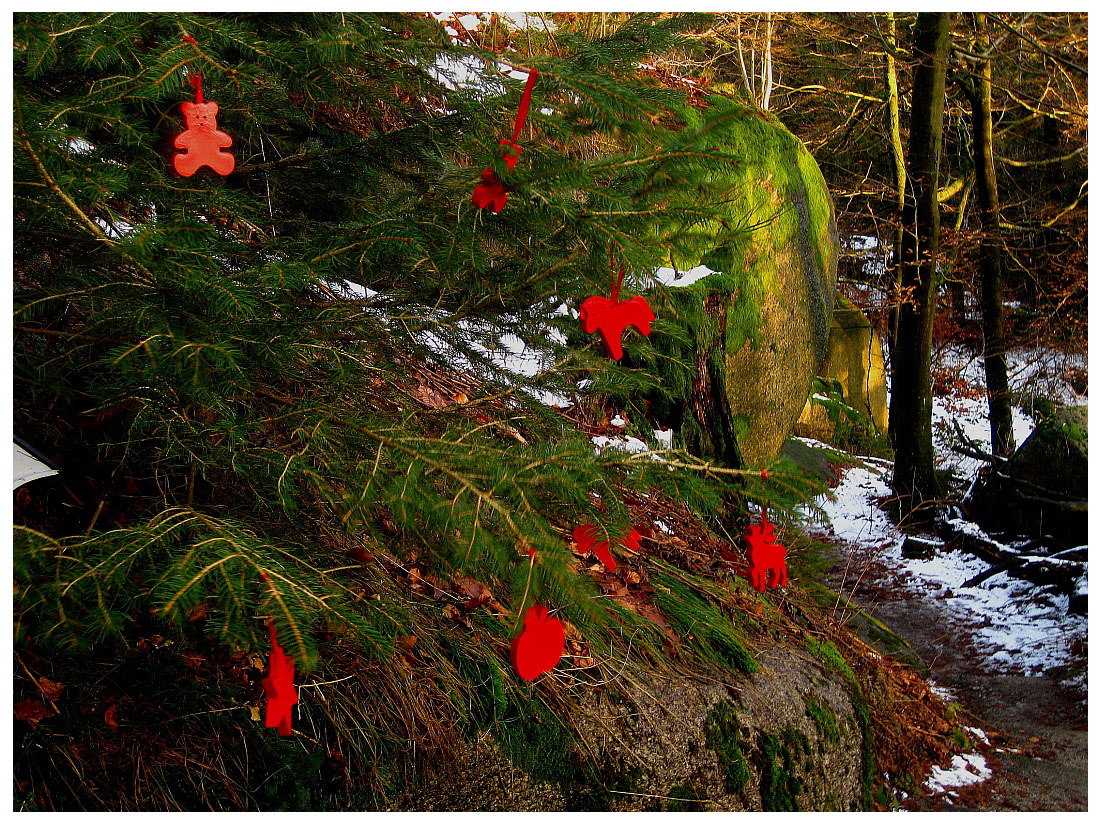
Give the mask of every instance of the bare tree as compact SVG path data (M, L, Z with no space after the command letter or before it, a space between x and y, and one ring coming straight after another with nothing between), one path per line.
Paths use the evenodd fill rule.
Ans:
M903 217L904 232L901 253L902 289L912 296L899 310L890 416L895 458L893 487L912 507L937 495L931 428L932 398L931 373L932 332L935 307L935 281L939 248L939 206L937 196L942 140L946 72L950 38L950 13L920 13L914 26L914 60L913 95L908 148L908 176L912 197L907 197Z

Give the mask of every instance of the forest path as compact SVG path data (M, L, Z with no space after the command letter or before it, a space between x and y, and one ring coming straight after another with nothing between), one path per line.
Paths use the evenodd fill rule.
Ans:
M977 654L973 632L978 625L969 628L944 603L911 586L904 576L892 575L892 567L870 557L867 550L833 539L839 565L829 576L827 583L891 629L912 645L936 684L949 690L975 723L990 736L992 746L980 746L993 773L990 779L930 797L910 797L903 806L910 811L994 811L1087 810L1087 710L1084 702L1050 675L1027 676L994 672L986 656Z

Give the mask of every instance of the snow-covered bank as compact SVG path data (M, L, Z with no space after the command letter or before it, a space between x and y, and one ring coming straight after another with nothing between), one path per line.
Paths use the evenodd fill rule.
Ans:
M988 569L988 563L962 551L938 552L930 559L905 558L902 551L906 536L876 504L891 495L886 468L869 463L866 467L845 468L832 496L818 502L829 518L831 535L859 550L873 553L909 591L938 602L951 623L973 642L976 652L993 671L1035 675L1074 659L1074 646L1087 638L1087 617L1068 613L1069 597L1002 572L968 588L962 585ZM852 585L861 574L862 569L852 569L848 576ZM942 540L931 536L922 537L933 544L942 545ZM1083 678L1077 686L1085 688Z
M931 559L907 558L902 553L907 536L878 505L892 494L889 483L890 462L864 457L864 466L844 468L835 491L818 502L831 524L825 531L850 546L865 563L873 559L877 571L889 570L893 585L938 602L961 635L972 640L977 654L995 671L1035 675L1072 661L1087 638L1087 617L1068 613L1069 595L1000 572L970 587L962 586L990 568L988 563L960 550L938 550ZM952 470L965 489L974 481L984 462L952 451L958 441L956 427L981 450L990 451L990 435L983 360L957 344L938 347L932 372L941 391L933 401L933 439L937 468ZM1084 357L1044 350L1018 349L1008 353L1010 384L1016 399L1040 396L1065 405L1087 404L1087 395L1074 391L1073 372L1085 368ZM1029 436L1037 423L1022 405L1012 408L1014 434L1017 446ZM979 526L958 515L950 522L957 531L973 534L997 545ZM942 538L920 536L924 541L942 548ZM1076 593L1087 593L1087 576L1082 576ZM1084 674L1071 682L1083 691L1086 687ZM1020 553L1014 546L1001 544L1007 551ZM848 575L853 584L862 570Z

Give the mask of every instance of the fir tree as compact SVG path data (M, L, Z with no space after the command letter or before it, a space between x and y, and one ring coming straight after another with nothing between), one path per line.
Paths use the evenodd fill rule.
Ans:
M266 619L303 673L316 666L324 639L337 638L383 660L421 611L395 583L414 562L440 580L464 575L501 585L506 614L489 623L498 659L525 608L537 597L583 629L632 620L593 597L594 585L571 564L569 530L589 520L615 536L629 528L624 494L664 492L712 518L729 505L741 469L676 452L657 459L593 446L540 399L547 394L614 393L635 405L692 363L636 334L626 339L627 363L612 363L568 312L591 294L604 294L618 265L628 273L623 294L647 288L660 338L688 349L699 322L645 276L666 261L720 253L739 233L705 195L719 170L738 159L721 148L722 99L704 111L634 69L656 51L690 46L680 33L690 18L632 15L604 33L491 30L492 43L453 43L437 20L417 14L125 14L16 14L14 31L15 429L63 466L58 484L24 504L15 522L16 631L19 642L83 650L126 640L149 622L183 638L200 631L227 650L266 650ZM172 175L169 156L195 71L233 143L236 167L229 177ZM539 70L520 163L509 170L497 141L510 135L526 72ZM470 195L487 163L512 191L500 214L474 209ZM539 352L544 368L524 377L501 365L502 337ZM450 397L428 396L418 376L435 370L462 382ZM436 654L458 673L475 654L464 644ZM356 564L380 555L400 562L390 566Z

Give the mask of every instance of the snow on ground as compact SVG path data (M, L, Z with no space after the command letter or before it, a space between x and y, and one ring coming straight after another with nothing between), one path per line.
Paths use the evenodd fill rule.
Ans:
M594 436L591 440L596 447L597 454L603 449L609 448L622 450L633 453L645 452L651 448L645 442L638 438L633 436L622 436L618 437L602 436Z
M992 776L992 771L987 765L984 756L978 753L954 755L950 768L942 768L934 766L930 777L924 784L933 794L946 793L949 802L956 793L950 789L966 786L987 780Z
M956 638L969 637L985 666L996 672L1036 675L1074 660L1074 644L1087 638L1087 617L1068 614L1069 596L1002 572L966 588L964 584L989 569L989 564L963 551L939 551L930 559L906 558L902 551L906 536L877 505L892 494L889 482L890 463L876 458L862 458L864 465L843 469L836 489L817 502L831 523L825 530L855 548L864 559L873 558L891 570L892 583L939 603L945 612L945 632L958 631ZM984 365L981 358L955 345L938 350L934 368L949 377L947 396L933 399L933 436L937 466L954 470L964 483L974 480L983 462L952 452L951 445L957 442L953 420L980 449L989 451L990 437L984 388ZM1084 358L1045 350L1019 349L1008 353L1010 383L1017 398L1039 395L1063 404L1087 404L1087 395L1073 391L1069 373L1085 368ZM1012 409L1015 441L1020 445L1033 431L1036 420L1018 405ZM954 529L995 541L958 512L949 522ZM1086 691L1087 682L1083 674L1065 683ZM1077 592L1087 592L1087 576L1081 576ZM920 537L940 547L944 541L933 536ZM800 439L812 447L827 446L809 439ZM1001 544L1006 550L1019 554L1019 549ZM860 572L854 572L848 576L854 582Z
M1004 571L974 586L963 587L964 583L988 569L990 564L962 551L938 553L928 560L903 557L902 550L907 534L898 529L876 503L892 495L886 467L870 465L846 468L832 497L817 501L830 520L832 533L841 540L877 553L879 559L894 570L908 574L908 586L942 605L949 617L972 634L978 653L994 671L1036 675L1070 661L1072 642L1087 635L1087 617L1068 614L1069 596L1044 591L1030 581L1014 578ZM926 535L925 539L940 546L942 540ZM979 530L977 526L969 523L966 529Z
M952 422L957 422L963 433L983 451L989 452L991 440L988 416L988 403L984 394L984 363L980 355L973 354L961 346L950 345L942 348L937 354L934 369L942 370L964 382L968 387L983 390L974 397L958 393L933 398L933 437L937 466L941 469L950 469L964 478L972 478L983 464L980 460L953 452L950 446L959 442ZM1075 392L1066 376L1068 370L1085 368L1084 356L1025 348L1010 351L1007 355L1010 387L1016 398L1026 401L1036 396L1046 398L1063 405L1087 404L1087 395ZM1013 406L1013 437L1018 447L1032 433L1036 422L1023 406Z
M686 271L680 271L672 267L662 267L655 270L651 276L652 280L667 286L678 287L688 286L715 272L704 265L700 265Z

